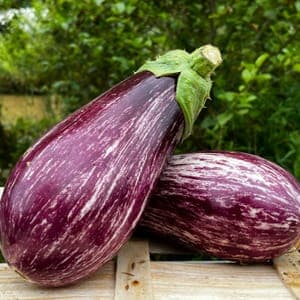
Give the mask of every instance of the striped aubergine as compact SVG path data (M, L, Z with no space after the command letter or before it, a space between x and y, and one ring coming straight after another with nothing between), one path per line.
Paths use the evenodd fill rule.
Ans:
M7 262L13 269L30 282L45 286L61 286L72 283L89 275L114 256L119 249L129 238L143 210L148 197L161 172L166 159L181 137L185 127L184 114L177 99L178 80L182 74L174 72L173 76L157 76L153 73L144 69L114 87L74 113L55 126L32 146L19 161L12 172L5 186L0 206L0 226L1 250ZM211 46L205 46L196 50L202 62L206 60L213 70L220 61L218 49ZM208 72L201 82L210 82ZM212 60L215 53L217 57L217 64Z
M239 152L214 152L186 154L173 156L164 170L140 221L140 225L146 230L169 238L197 250L202 251L219 258L245 262L253 262L266 261L287 252L300 238L300 186L294 177L282 168L271 162L258 156Z

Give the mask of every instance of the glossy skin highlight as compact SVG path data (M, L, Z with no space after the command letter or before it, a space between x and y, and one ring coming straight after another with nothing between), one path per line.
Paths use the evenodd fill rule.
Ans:
M172 239L199 251L203 251L220 258L245 262L256 262L269 260L286 252L300 239L300 186L293 176L280 167L260 157L245 153L223 152L193 153L173 156L164 170L148 204L140 223L145 229Z
M162 170L167 157L172 151L181 136L183 128L183 116L175 100L176 79L171 77L156 78L149 72L141 72L120 83L79 110L57 125L28 150L15 167L6 184L0 206L0 225L1 249L8 263L31 282L46 286L60 286L72 283L88 275L112 258L130 236L144 208L147 199Z

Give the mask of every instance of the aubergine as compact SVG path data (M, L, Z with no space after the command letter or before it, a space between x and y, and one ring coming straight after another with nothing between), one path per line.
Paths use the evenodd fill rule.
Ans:
M254 262L267 261L283 254L296 244L300 237L300 185L293 176L282 168L271 162L258 156L240 152L220 151L177 155L172 157L165 168L154 191L141 219L140 224L143 230L165 237L196 250L207 253L215 257L248 263Z
M74 113L58 124L36 142L21 158L12 172L5 186L0 206L0 226L1 250L8 264L23 277L29 281L44 286L60 286L72 283L89 275L114 256L123 244L128 240L142 213L149 195L161 172L167 157L172 151L179 140L189 135L193 123L208 97L211 86L210 75L221 62L220 52L214 46L206 45L189 54L181 50L173 50L160 57L155 61L150 61L140 68L138 72L114 87Z

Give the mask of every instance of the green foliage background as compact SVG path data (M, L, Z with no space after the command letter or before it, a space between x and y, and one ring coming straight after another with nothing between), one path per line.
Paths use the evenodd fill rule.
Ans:
M193 135L177 148L177 152L187 152L208 149L228 149L254 153L276 162L291 172L300 180L300 40L295 33L300 32L300 1L290 0L275 0L239 1L227 0L189 1L185 0L145 1L130 0L124 1L113 0L109 1L99 0L73 1L69 0L45 1L12 1L4 0L1 9L24 7L33 7L36 16L30 19L17 15L8 24L0 25L0 93L41 94L56 94L61 96L65 115L89 101L116 83L130 75L146 60L172 49L179 48L191 51L203 44L210 43L220 47L225 62L216 72L212 98L196 123ZM19 157L35 139L59 119L55 117L38 122L19 120L14 126L0 126L0 184L4 184L9 171Z

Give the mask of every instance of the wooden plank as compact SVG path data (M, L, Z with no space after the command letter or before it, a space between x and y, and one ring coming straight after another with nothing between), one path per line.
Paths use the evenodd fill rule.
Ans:
M300 299L300 250L294 249L294 250L290 252L275 259L274 260L274 265L277 270L279 275L282 279L286 286L289 288L296 298L296 299Z
M269 265L246 265L242 266L235 264L218 263L218 264L195 262L151 262L151 274L154 300L166 299L167 300L201 300L238 299L236 300L278 299L285 300L293 298L278 276L276 270ZM29 300L56 299L95 299L112 300L113 298L115 284L114 277L114 262L109 262L95 274L83 281L68 287L56 289L47 289L39 288L25 282L21 277L10 270L6 264L0 264L0 299L10 300L23 299ZM122 298L119 293L119 299L148 299L142 294L140 298L131 298L129 293ZM129 276L129 283L139 277L135 274L136 277L126 274L122 274ZM131 267L129 262L126 269L128 271ZM116 284L117 292L120 284ZM151 283L151 278L146 281Z
M200 262L191 264L187 262L151 262L151 268L154 300L203 300L217 300L221 299L230 300L234 299L241 300L260 300L277 299L284 300L293 298L289 292L285 287L277 275L275 270L269 265L261 265L241 266L234 264L204 264ZM6 264L0 264L0 299L6 300L27 299L37 300L54 299L60 300L67 299L93 299L112 300L114 292L114 262L109 262L95 274L83 281L68 287L56 289L45 289L36 287L23 281L19 276L9 269ZM118 298L120 299L135 299L137 298ZM145 297L139 299L149 299Z
M116 277L115 296L114 300L153 300L152 287L152 280L151 275L149 250L148 241L142 240L131 240L124 245L118 254L117 265Z
M70 286L52 289L48 288L42 288L28 283L17 274L10 269L6 264L0 264L0 299L3 300L55 300L74 300L113 300L114 292L114 283L115 263L111 261L105 265L97 272L84 280Z
M269 265L261 265L263 264L254 265L222 264L197 263L179 262L151 262L152 283L155 300L214 300L272 300L276 299L285 300L290 300L294 298L279 278L275 270Z

